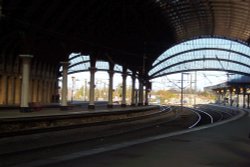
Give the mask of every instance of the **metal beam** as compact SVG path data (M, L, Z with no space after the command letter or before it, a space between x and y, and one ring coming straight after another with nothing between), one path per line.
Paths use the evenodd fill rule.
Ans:
M248 68L249 68L249 73L250 71L250 65L240 62L232 60L225 59L211 58L201 58L197 59L193 59L180 62L173 64L169 66L167 66L164 68L158 71L151 75L152 77L157 76L155 75L169 68L173 68L172 67L187 63L191 62L200 61L211 61L216 60L216 61L220 60L218 61L229 62L234 63L239 65L244 66ZM225 70L227 69L221 68L219 69Z
M154 65L153 65L152 69L158 65L168 60L177 56L191 52L206 50L214 50L223 51L231 53L234 53L250 59L250 56L246 54L236 51L227 49L219 48L215 48L206 47L202 48L199 48L188 50L181 52L177 53L166 58L160 61Z
M250 77L250 73L241 72L232 70L225 70L217 68L208 68L204 69L194 68L195 69L190 69L182 70L171 72L166 73L151 77L150 76L150 80L164 76L171 75L171 74L175 74L185 72L200 71L219 71L232 73L237 74L248 76Z

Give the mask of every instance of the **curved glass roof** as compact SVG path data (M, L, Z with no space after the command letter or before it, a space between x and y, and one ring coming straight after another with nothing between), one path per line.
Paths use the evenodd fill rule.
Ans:
M90 56L88 55L81 55L81 53L73 53L69 55L69 62L70 64L68 68L68 74L71 74L79 72L89 71L90 66ZM96 61L96 67L98 71L109 71L110 68L109 63L110 62L104 61ZM115 64L114 68L114 72L118 73L122 73L123 72L123 68L121 65ZM128 69L127 72L128 75L132 75L132 71ZM61 73L62 71L62 65L59 70Z
M242 42L236 41L220 38L200 38L181 43L167 50L154 61L152 69L149 72L149 77L154 78L161 76L176 73L185 71L204 70L230 71L236 73L247 75L250 75L250 47Z
M80 72L89 71L90 66L90 62L83 62L76 64L69 67L68 71L68 75L69 74Z
M103 70L108 71L109 69L109 63L105 61L97 61L96 64L96 68L99 70Z
M71 54L70 54L69 58L69 62L70 64L68 69L68 73L70 74L80 72L88 71L90 67L90 56L88 55L82 55L79 53L73 53Z

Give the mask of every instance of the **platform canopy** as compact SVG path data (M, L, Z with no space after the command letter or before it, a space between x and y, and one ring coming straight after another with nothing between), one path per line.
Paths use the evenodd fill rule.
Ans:
M0 54L5 56L21 54L31 54L43 60L58 63L67 59L70 54L74 52L84 55L89 55L103 61L110 61L114 64L121 64L134 71L139 71L143 69L143 63L147 74L152 68L153 62L165 51L176 44L191 38L203 36L221 36L230 39L239 40L249 43L250 39L250 0L139 0L47 0L0 0ZM232 59L226 63L233 63L237 66L239 65ZM213 61L220 64L216 59ZM191 63L187 61L187 65Z

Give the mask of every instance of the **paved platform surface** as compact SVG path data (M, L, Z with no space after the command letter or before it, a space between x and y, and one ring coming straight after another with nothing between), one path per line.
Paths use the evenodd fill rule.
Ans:
M47 116L66 115L77 114L81 114L93 112L102 112L115 111L119 111L131 109L135 109L144 108L148 106L139 106L133 107L129 106L125 107L121 107L120 105L114 105L113 108L107 108L107 104L100 104L95 107L97 108L93 110L89 110L87 107L87 104L83 104L83 106L77 106L70 108L72 109L62 111L59 107L55 108L43 108L42 110L38 111L29 112L25 113L21 112L17 109L13 109L3 110L0 111L0 119L9 118L17 118L32 117Z
M250 130L250 122L249 109L247 115L235 121L218 126L198 131L176 136L171 137L155 141L137 145L121 149L79 158L55 164L47 165L45 166L78 167L118 167L155 167L153 166L162 167L170 166L173 167L250 167L250 140L249 136Z
M245 116L232 122L209 128L197 131L165 138L149 142L143 142L139 144L127 147L121 147L118 149L111 151L106 151L112 149L106 147L98 149L102 153L92 153L95 151L91 150L87 152L80 152L65 154L61 156L49 157L40 161L34 161L30 163L19 164L15 165L19 167L23 166L27 167L32 166L51 166L72 167L70 166L79 167L118 167L155 167L153 166L162 167L170 166L177 167L250 167L250 117L249 110L246 110ZM120 145L125 145L121 143Z

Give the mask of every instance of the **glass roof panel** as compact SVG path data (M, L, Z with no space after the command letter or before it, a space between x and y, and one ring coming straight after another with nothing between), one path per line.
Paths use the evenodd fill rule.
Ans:
M75 73L81 71L87 71L89 69L90 65L90 56L88 55L81 55L81 53L73 53L69 55L69 61L70 65L69 66L68 73ZM62 65L59 70L61 73L62 71Z
M209 38L201 38L190 40L177 45L171 48L166 51L156 59L151 70L149 72L149 76L153 77L157 77L158 75L162 75L162 72L167 72L168 69L175 70L179 71L179 69L183 70L184 68L188 70L192 69L191 62L195 60L196 64L197 65L201 64L201 66L198 66L199 68L206 70L206 68L211 68L223 70L227 70L232 69L236 71L242 72L242 69L246 69L244 65L250 64L250 57L249 55L250 51L250 47L244 43L238 41L234 41L222 38ZM238 63L236 67L232 65ZM214 63L210 65L206 63ZM250 71L247 72L250 73Z
M73 73L78 72L82 71L80 72L84 71L88 71L90 67L90 62L86 62L84 63L78 64L74 66L72 66L72 67L68 69L68 73Z
M122 72L123 71L123 67L121 65L115 64L114 69L115 72Z
M105 61L97 61L96 64L96 68L102 70L109 70L109 63Z
M191 50L195 49L210 48L224 49L231 50L245 54L249 54L250 53L250 49L249 46L246 45L241 42L235 41L230 40L221 38L197 38L199 39L195 39L184 42L172 47L166 51L156 59L152 66L154 66L159 62L162 60L166 59L168 57L182 52Z
M227 68L225 65L224 69L219 68L220 64L218 61L214 60L210 60L208 61L197 61L189 62L181 64L171 67L162 71L157 74L159 76L167 75L171 74L176 73L187 71L201 70L222 71L228 71L237 73L248 74L247 71L250 71L250 67L239 65L241 64L231 63L233 62L228 62L226 63L230 64L230 68ZM187 67L189 68L186 68Z
M72 53L69 55L69 59L73 59L75 57L79 55L81 55L81 53Z

